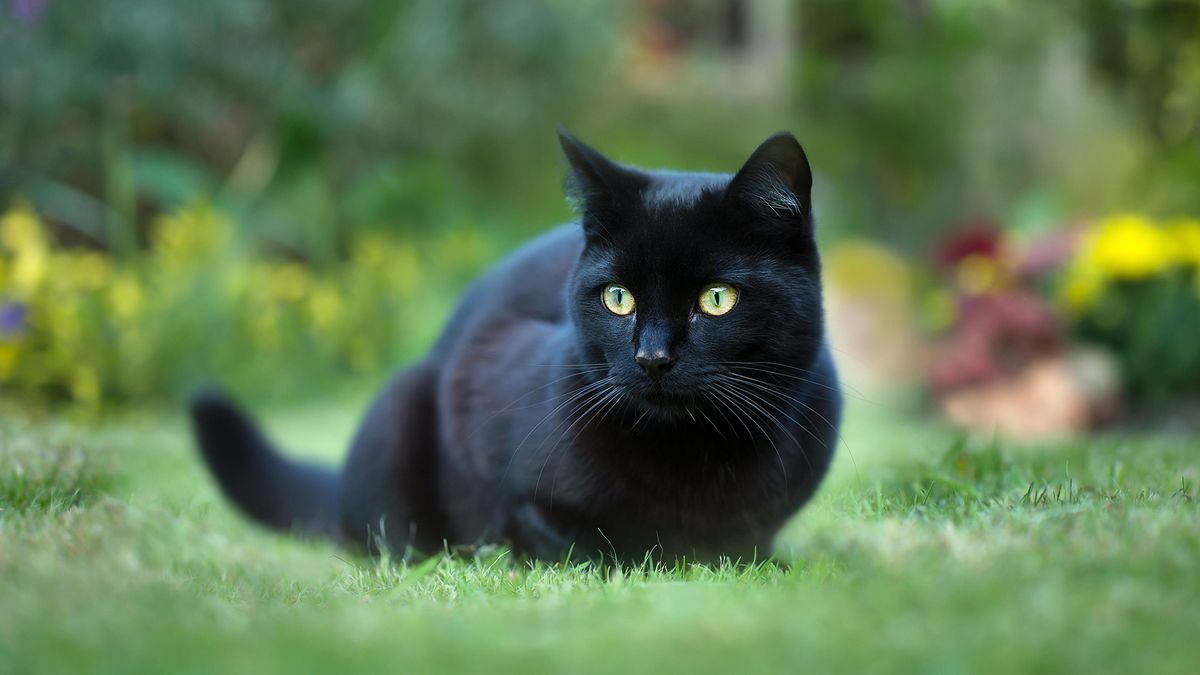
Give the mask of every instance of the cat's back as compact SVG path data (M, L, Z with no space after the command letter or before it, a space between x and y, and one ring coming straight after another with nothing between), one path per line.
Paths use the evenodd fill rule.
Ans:
M475 334L485 325L496 326L533 321L556 325L566 320L565 285L583 247L583 235L578 223L568 223L559 226L529 241L500 261L473 282L462 296L434 349L435 354L454 350L464 340Z

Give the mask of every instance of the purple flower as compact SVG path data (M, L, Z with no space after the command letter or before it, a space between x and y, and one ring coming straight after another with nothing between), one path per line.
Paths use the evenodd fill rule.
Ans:
M0 306L0 337L4 337L19 334L25 328L27 311L26 306L20 303L12 302Z
M19 22L29 25L33 24L40 18L46 7L49 0L9 0L10 11L13 17Z

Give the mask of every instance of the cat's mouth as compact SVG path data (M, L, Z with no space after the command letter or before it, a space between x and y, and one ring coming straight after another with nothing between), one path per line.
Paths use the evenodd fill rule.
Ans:
M690 409L694 409L702 399L692 392L684 390L665 389L661 387L647 387L635 392L636 396L645 405L651 408L666 412L677 413L685 413Z

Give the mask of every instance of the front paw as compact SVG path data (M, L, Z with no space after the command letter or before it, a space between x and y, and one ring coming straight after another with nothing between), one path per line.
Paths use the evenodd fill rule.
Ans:
M509 536L517 552L544 561L559 562L566 561L573 556L573 548L576 543L575 538L568 529L555 523L548 512L536 503L530 502L519 508L514 515L509 530Z

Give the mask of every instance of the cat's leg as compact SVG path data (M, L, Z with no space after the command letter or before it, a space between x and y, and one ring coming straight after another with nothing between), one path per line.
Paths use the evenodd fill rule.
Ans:
M612 561L611 545L604 543L594 526L588 526L582 516L560 506L550 508L545 504L530 500L512 512L505 533L505 537L517 553L548 562Z
M341 502L342 523L347 539L374 554L385 552L401 557L413 549L429 552L441 549L447 530L437 491L436 464L438 419L434 398L434 368L425 363L420 363L397 375L375 401L360 426L343 470Z

